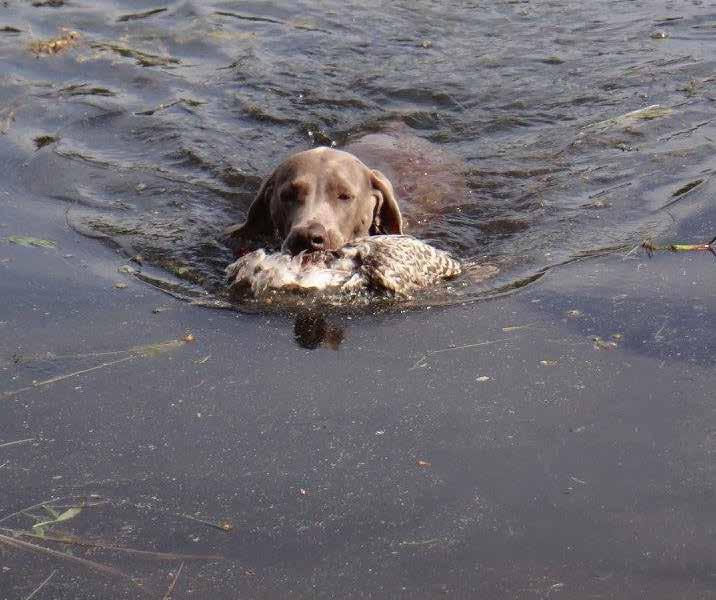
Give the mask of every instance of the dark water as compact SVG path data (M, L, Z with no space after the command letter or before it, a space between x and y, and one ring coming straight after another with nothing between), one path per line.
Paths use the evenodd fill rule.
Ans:
M501 277L460 291L463 297L525 282L552 265L659 236L672 225L673 212L689 213L709 201L702 185L682 200L671 196L685 184L708 178L715 166L711 120L714 109L716 9L707 2L455 2L335 2L58 2L37 6L10 0L0 6L0 123L3 143L11 145L24 164L12 192L50 196L68 208L67 221L84 233L106 236L146 261L211 290L220 289L228 252L219 240L222 227L243 217L260 180L287 154L317 143L341 145L396 122L462 162L467 185L427 218L418 234L459 255L501 265ZM80 32L80 42L67 52L37 58L28 48L33 41L61 35L64 27ZM641 118L611 119L656 104L665 109Z
M712 2L615 2L171 3L0 0L0 533L60 552L53 555L0 538L0 599L29 598L47 577L52 578L33 598L87 599L404 598L708 600L716 589L716 351L716 261L708 252L601 254L653 236L662 242L704 242L716 235L714 185L716 5ZM242 218L261 177L289 152L318 143L344 145L371 131L395 130L396 124L462 164L468 187L420 223L419 234L463 257L500 265L500 278L463 290L463 297L493 296L480 302L423 311L294 315L200 310L118 272L129 254L142 253L147 273L175 275L214 291L229 253L216 239L225 224ZM89 501L79 515L49 528L49 535L78 535L90 547L26 537L41 509L17 512L45 501L59 510ZM59 35L66 26L82 36L68 52L36 58L32 43ZM130 554L107 546L173 553L222 556L217 560ZM596 254L549 271L515 295L495 294L570 260ZM50 248L7 243L15 235L53 240ZM92 560L126 574L101 572L69 556ZM618 117L653 104L662 107L635 117ZM236 526L229 533L215 526L225 518ZM163 342L162 350L137 351ZM407 213L415 199L402 197Z

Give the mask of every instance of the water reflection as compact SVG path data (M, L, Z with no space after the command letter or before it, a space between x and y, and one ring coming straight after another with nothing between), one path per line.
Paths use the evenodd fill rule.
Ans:
M298 314L295 320L294 327L294 337L297 343L300 347L312 350L321 347L329 348L336 351L345 338L345 328L341 325L327 321L323 315L314 311L306 311Z

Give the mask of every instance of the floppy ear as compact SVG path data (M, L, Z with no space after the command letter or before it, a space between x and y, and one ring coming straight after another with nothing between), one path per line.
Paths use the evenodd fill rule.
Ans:
M255 239L264 236L271 236L274 232L274 225L271 218L270 205L271 197L273 193L275 182L275 173L274 173L263 182L256 195L249 209L247 217L245 222L232 225L224 230L224 232L230 243L241 239Z
M392 185L385 175L377 170L372 170L370 174L371 184L377 198L377 203L375 208L373 222L370 233L373 234L403 234L402 218Z

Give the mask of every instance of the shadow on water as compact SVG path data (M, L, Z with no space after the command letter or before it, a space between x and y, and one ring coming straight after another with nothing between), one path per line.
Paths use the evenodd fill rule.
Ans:
M306 311L298 314L295 319L294 324L294 339L299 346L306 349L312 350L322 347L338 350L344 339L345 333L345 328L337 323L333 323L325 318L322 314L316 312Z

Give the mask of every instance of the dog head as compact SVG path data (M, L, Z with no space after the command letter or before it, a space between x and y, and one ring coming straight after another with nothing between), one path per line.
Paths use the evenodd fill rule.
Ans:
M372 170L350 153L329 148L320 147L295 154L280 164L261 186L250 208L246 221L228 228L226 232L233 246L243 240L250 240L270 236L282 240L282 250L295 254L307 250L336 250L352 240L374 234L402 234L402 218L391 183L381 172Z

